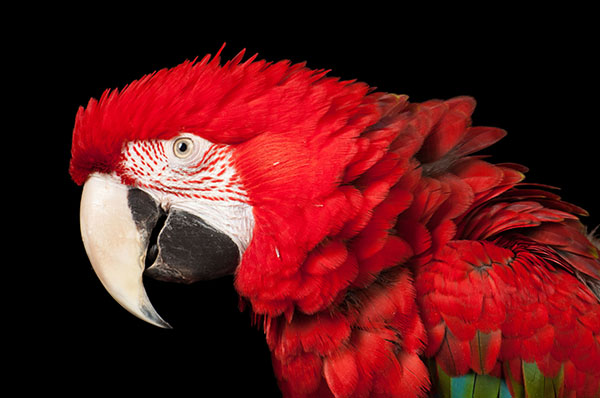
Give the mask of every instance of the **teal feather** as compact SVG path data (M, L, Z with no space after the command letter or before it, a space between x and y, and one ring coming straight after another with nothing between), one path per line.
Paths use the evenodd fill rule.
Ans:
M474 372L463 376L451 378L451 398L473 398L474 396L475 376Z
M459 377L450 377L434 360L430 360L428 363L431 374L433 378L434 384L435 397L444 398L514 398L510 391L506 381L490 375L481 375L473 372ZM560 373L555 379L558 381L563 379ZM550 383L551 387L554 384Z
M499 398L512 398L512 395L511 395L508 387L505 380L502 380L500 384Z

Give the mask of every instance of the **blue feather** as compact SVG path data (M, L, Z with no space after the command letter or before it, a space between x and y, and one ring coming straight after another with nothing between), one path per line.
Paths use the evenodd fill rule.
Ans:
M511 395L505 380L502 380L500 386L499 398L512 398L512 395Z
M473 396L474 382L474 374L472 373L463 376L451 378L451 398L470 398Z

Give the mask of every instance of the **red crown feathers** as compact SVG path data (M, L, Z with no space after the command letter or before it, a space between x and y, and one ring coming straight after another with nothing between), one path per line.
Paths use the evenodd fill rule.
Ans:
M220 56L223 46L213 59L210 54L198 61L186 61L173 68L160 70L133 82L122 89L106 90L99 100L91 99L86 108L80 107L77 113L73 134L70 173L75 183L82 184L92 171L109 172L115 171L124 143L134 140L168 139L183 131L197 134L216 143L236 144L265 131L276 132L313 132L314 128L305 129L307 123L315 123L315 117L331 111L344 112L343 102L335 99L341 92L356 97L363 97L369 89L366 85L325 77L327 71L307 69L304 64L293 64L286 60L274 63L256 59L256 55L243 62L244 50L221 67Z

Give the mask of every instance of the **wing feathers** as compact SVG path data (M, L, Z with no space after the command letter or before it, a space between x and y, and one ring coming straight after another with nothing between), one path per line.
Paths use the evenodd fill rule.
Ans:
M469 126L475 102L468 97L410 105L404 96L382 95L375 98L381 119L355 138L338 192L316 201L321 210L307 213L306 218L322 213L331 234L311 249L303 265L272 285L277 288L289 286L288 290L261 293L267 299L291 301L298 315L272 319L268 339L282 386L294 397L359 397L424 396L430 380L419 355L435 359L430 371L437 389L444 396L494 397L559 396L577 392L577 396L597 389L600 372L600 303L580 280L600 280L600 264L597 253L578 224L577 216L585 213L581 208L564 202L546 186L521 183L527 168L513 163L493 165L474 153L501 139L506 133L500 129ZM304 384L293 372L306 375Z
M599 387L599 381L591 382L589 377L600 375L600 304L589 292L581 291L581 285L577 278L554 266L562 261L557 253L531 241L516 242L507 240L499 240L495 242L451 241L435 261L422 267L416 277L417 297L431 341L425 354L433 356L439 367L451 378L470 374L502 376L507 378L508 386L514 396L561 396L563 387L566 391L579 390L591 383L593 388ZM485 297L491 305L484 310L484 303L471 297ZM504 361L504 369L496 368ZM524 209L537 207L524 205ZM572 295L579 290L580 296ZM441 343L437 342L443 332ZM568 362L574 365L566 368Z

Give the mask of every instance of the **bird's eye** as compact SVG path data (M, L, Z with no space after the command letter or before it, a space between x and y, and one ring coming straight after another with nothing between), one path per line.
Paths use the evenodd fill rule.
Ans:
M184 137L183 138L179 138L174 142L173 147L173 151L175 155L179 158L183 159L188 157L193 151L193 147L194 143L190 138Z

